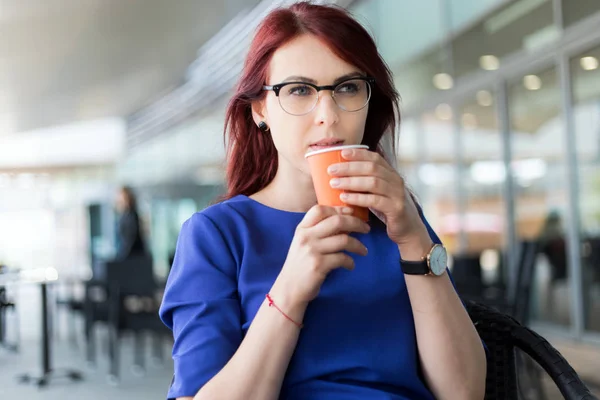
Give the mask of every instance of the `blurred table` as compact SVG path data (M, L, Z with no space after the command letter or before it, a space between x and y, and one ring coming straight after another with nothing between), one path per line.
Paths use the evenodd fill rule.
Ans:
M58 282L58 275L55 269L51 268L41 268L43 269L25 270L0 274L0 287L4 288L11 285L35 284L39 286L41 293L41 311L42 318L41 347L41 372L39 375L29 374L23 374L19 376L19 380L23 383L31 383L41 388L48 385L52 379L59 378L66 378L72 381L79 381L83 379L82 375L79 371L68 369L61 369L59 370L52 368L51 357L50 323L51 315L51 311L48 300L48 285Z

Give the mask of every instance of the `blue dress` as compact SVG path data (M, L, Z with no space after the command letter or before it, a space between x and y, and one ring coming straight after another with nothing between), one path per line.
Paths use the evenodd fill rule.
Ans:
M173 356L175 372L168 397L192 396L224 366L236 351L283 265L296 228L305 214L277 210L240 195L195 214L184 223L179 237L174 261L160 311L161 320L174 332ZM399 264L400 256L397 246L382 228L373 228L369 234L355 234L369 250L367 257L355 256L356 269L351 271L339 268L328 275L317 298L309 304L303 321L304 325L284 380L280 397L287 400L326 399L370 400L433 399L420 372L414 322L405 280ZM426 223L433 241L439 244L439 239Z

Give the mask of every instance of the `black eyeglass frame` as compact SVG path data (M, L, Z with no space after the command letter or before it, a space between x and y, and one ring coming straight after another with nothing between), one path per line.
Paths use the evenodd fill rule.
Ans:
M300 81L293 81L285 82L273 85L264 85L262 89L266 91L273 91L278 98L282 88L288 85L295 84L301 84L309 86L315 89L318 93L324 90L328 90L332 91L332 96L335 101L335 89L339 86L347 82L355 80L364 80L369 86L369 97L363 106L357 110L351 111L345 110L336 102L341 109L348 112L353 112L358 111L366 106L369 102L373 92L373 86L375 83L375 78L368 76L358 76L354 77L350 77L333 85L327 85L319 86L308 82ZM318 101L318 95L317 100L311 109L306 114L290 114L293 115L305 115L314 109Z

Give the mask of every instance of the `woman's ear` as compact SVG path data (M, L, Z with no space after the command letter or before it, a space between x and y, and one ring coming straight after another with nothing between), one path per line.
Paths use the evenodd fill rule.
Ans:
M268 116L266 110L266 104L265 100L259 100L261 101L256 101L252 103L251 107L252 111L252 115L254 122L257 127L261 122L265 122L269 126Z

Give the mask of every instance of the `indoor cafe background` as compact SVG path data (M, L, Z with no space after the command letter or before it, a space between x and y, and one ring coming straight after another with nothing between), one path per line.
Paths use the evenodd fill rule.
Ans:
M115 255L116 192L125 184L134 189L157 280L165 281L182 222L209 204L223 191L224 173L223 123L225 106L239 74L251 35L261 17L274 7L292 1L226 0L38 0L22 1L0 0L0 266L57 277L56 301L65 291L60 279L83 280L92 277L93 261ZM600 1L594 0L338 0L333 2L350 9L373 35L393 74L401 98L402 122L398 132L398 168L418 195L430 223L453 255L474 255L479 262L482 284L507 281L514 272L514 254L520 240L559 240L558 251L542 253L536 259L531 296L531 325L557 344L568 343L576 353L600 354ZM25 370L36 367L40 312L38 287L23 285L15 292L16 313L9 313L8 336L20 340L26 359L0 353L0 365L7 356ZM58 357L78 366L85 361L82 322L57 306L53 325ZM145 377L124 378L116 392L153 390L153 399L163 396L170 381L171 366L167 360L147 371ZM153 376L151 385L143 389L130 383ZM99 366L91 381L104 388ZM75 296L81 296L82 287L75 285ZM24 391L12 378L2 378ZM19 372L0 368L3 375Z

